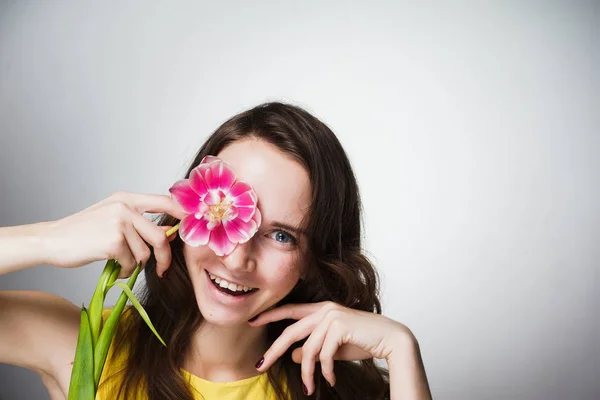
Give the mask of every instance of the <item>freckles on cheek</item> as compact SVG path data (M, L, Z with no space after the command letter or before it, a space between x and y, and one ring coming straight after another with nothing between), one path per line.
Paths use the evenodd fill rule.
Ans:
M288 259L286 263L277 264L277 267L269 268L269 271L264 271L265 273L266 280L273 291L278 293L277 296L283 298L286 294L279 295L279 293L288 292L295 286L299 279L301 274L301 269L297 263L291 263Z
M300 276L300 272L297 270L293 270L295 271L290 271L286 276L282 277L279 281L279 285L282 291L286 292L281 296L284 297L296 286L299 281Z

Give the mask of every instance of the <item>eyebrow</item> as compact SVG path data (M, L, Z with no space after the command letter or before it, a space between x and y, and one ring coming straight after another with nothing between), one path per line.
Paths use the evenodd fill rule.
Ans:
M290 231L299 235L306 235L306 232L302 229L298 227L297 227L277 221L274 221L270 224L276 227L281 228Z

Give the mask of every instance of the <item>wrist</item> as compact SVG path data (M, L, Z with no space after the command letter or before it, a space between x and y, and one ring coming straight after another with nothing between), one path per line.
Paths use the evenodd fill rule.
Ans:
M7 273L16 271L42 264L47 263L47 250L48 246L44 243L43 234L48 225L45 222L18 226L13 226L0 228L0 259L0 275Z
M37 264L52 264L53 257L52 252L53 247L50 242L51 242L50 235L48 234L52 227L53 221L46 222L41 222L31 225L31 229L28 236L28 239L35 253L35 256L37 260Z
M386 359L390 375L390 391L392 399L416 399L431 400L432 398L420 351L420 346L414 335L407 329L397 341L397 345Z
M419 346L416 338L412 332L407 328L400 330L395 337L388 356L385 358L389 366L392 363L403 363L414 360L419 355Z

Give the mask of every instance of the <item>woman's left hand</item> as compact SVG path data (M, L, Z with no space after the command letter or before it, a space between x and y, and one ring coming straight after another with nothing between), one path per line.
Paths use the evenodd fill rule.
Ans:
M286 328L274 342L264 355L264 361L257 370L266 371L294 343L309 337L303 346L294 350L292 356L294 362L301 363L302 379L309 395L314 392L314 376L315 362L320 360L322 373L331 386L335 385L334 365L333 360L361 360L373 357L389 361L393 354L397 354L413 345L416 341L411 331L405 325L379 314L348 308L333 302L290 304L263 312L255 321L249 322L253 326L259 326L283 319L293 319L299 321Z

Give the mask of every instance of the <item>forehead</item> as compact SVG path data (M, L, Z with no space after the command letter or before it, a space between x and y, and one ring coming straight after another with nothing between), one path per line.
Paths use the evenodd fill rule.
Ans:
M230 165L233 169L237 179L252 185L258 196L258 206L262 213L263 223L279 222L295 226L299 226L310 205L310 184L308 174L302 165L273 145L259 139L244 139L233 143L224 148L217 156Z

